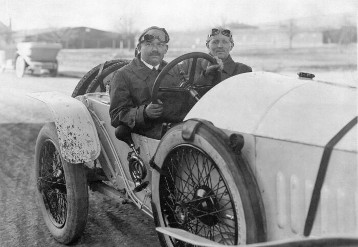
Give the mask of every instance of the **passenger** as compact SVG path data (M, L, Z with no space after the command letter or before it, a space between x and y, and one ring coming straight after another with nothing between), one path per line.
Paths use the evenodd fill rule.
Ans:
M187 111L184 103L187 99L188 95L177 93L158 93L159 103L151 103L151 93L154 82L159 73L167 63L163 59L168 49L169 36L166 30L163 28L152 26L143 31L138 40L135 58L127 65L118 70L112 78L110 88L110 110L111 123L114 128L123 125L128 126L133 132L141 134L151 138L160 139L162 131L162 122L181 122L185 116ZM173 73L169 72L164 78L161 85L167 87L173 86L178 87L181 82L180 78L179 69L177 73Z
M205 74L209 74L216 70L221 69L222 74L221 75L221 80L224 80L232 76L239 74L248 72L252 72L252 68L242 63L236 62L231 57L230 53L234 46L234 42L233 40L232 33L229 29L225 29L221 27L217 27L212 29L211 30L207 37L206 44L209 51L209 54L213 56L219 60L219 65L214 65L208 66L205 70Z
M196 78L201 78L196 83L203 84L209 84L214 81L214 77L218 71L221 71L221 81L235 75L248 72L252 72L252 68L245 64L234 61L231 56L230 53L234 46L234 43L231 30L221 27L217 27L211 29L207 37L206 42L206 47L208 48L209 54L217 60L218 64L216 65L211 65L207 60L203 59L198 59L197 67L196 72ZM184 63L182 64L184 71L188 71L189 63Z

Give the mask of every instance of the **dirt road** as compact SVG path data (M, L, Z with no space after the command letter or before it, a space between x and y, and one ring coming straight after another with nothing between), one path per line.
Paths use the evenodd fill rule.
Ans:
M69 95L79 79L71 78L29 77L17 79L11 71L0 74L0 201L0 247L25 246L62 246L52 238L43 221L42 216L36 205L35 197L34 164L34 147L38 133L44 123L51 118L47 115L47 109L40 103L26 96L28 92L49 91L59 91ZM142 213L132 204L120 204L113 200L99 194L90 192L90 200L88 220L84 234L74 246L160 246L154 228L153 220Z

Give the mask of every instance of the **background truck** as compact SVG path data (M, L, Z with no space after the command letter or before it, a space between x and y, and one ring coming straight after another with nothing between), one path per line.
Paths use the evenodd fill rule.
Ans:
M16 75L21 78L26 73L28 73L40 75L45 73L49 73L53 77L57 76L58 70L58 65L57 56L58 52L62 49L62 45L58 43L29 42L22 42L17 44L17 50L15 58L15 67Z

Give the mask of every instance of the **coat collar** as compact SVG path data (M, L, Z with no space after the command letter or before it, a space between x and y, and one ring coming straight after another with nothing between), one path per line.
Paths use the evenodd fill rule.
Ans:
M137 57L136 57L130 62L129 67L131 71L135 74L142 80L146 80L149 76L151 74L152 70L141 61L139 56ZM168 63L163 60L159 66L159 69L157 70L161 71L167 64Z
M145 64L146 66L152 70L154 67L157 71L159 68L160 64L159 64L155 66L152 65L147 63L148 62L146 62L141 58L140 57L141 62Z
M223 69L227 74L232 75L233 75L233 74L235 70L236 65L234 61L230 55L229 55L226 60L223 61L224 67L224 69Z

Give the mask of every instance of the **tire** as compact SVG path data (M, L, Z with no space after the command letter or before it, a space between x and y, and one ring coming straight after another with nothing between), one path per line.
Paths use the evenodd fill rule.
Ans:
M58 70L56 69L51 70L49 72L51 77L57 77L58 74Z
M40 131L36 142L35 157L35 173L37 184L36 191L38 204L43 215L46 225L53 236L59 243L68 244L74 242L81 236L85 228L88 212L88 190L84 164L72 164L67 162L61 157L58 138L54 123L47 123Z
M16 75L18 78L22 78L24 76L26 68L26 63L24 59L20 56L19 55L16 59L15 69Z
M179 228L222 244L235 245L266 241L266 230L263 206L256 182L249 167L240 156L233 153L215 131L204 125L200 125L192 141L183 141L182 136L183 123L171 129L163 138L156 153L155 164L168 175L162 175L157 172L153 172L152 181L152 201L153 213L156 226ZM183 243L158 232L159 239L163 247L172 246L188 246Z
M100 70L102 64L100 64L93 68L83 76L77 85L72 94L72 97L74 97L85 94L85 93L100 92L105 92L106 90L105 86L103 83L103 79L112 73L129 63L129 61L125 60L113 60L105 62L102 72L98 77L98 74Z
M57 77L58 73L58 62L56 62L58 61L54 62L54 66L55 68L54 69L50 69L49 72L50 76L53 77Z

